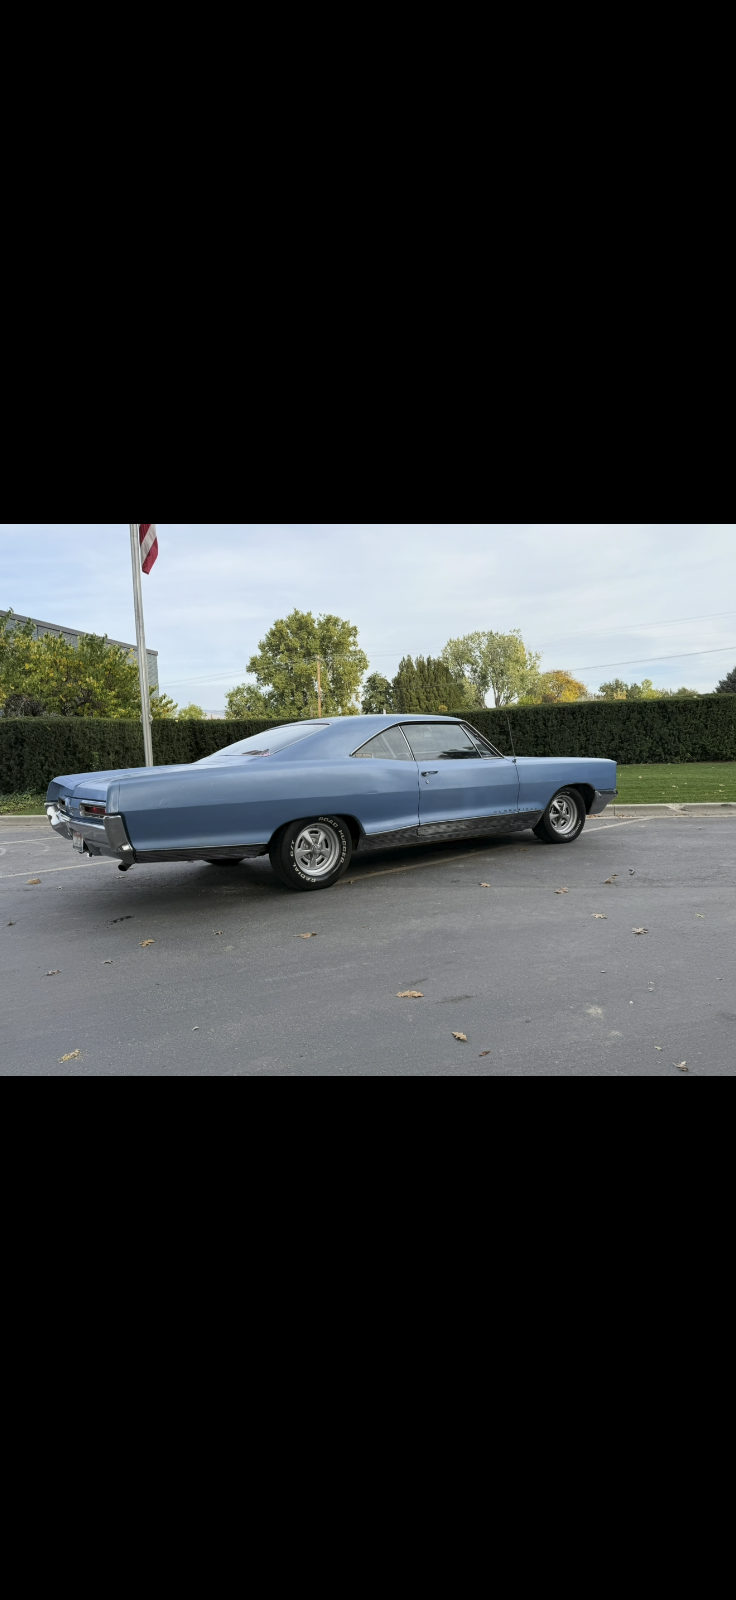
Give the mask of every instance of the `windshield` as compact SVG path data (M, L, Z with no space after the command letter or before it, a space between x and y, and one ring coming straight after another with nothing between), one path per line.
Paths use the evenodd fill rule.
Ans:
M325 727L329 727L330 723L312 724L301 723L274 728L264 733L255 735L224 748L212 755L205 758L194 764L200 765L219 762L223 757L267 757L278 753L289 746L307 738Z

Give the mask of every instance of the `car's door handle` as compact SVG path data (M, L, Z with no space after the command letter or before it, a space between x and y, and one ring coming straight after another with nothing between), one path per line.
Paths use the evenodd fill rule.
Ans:
M432 769L428 771L422 771L421 774L422 776L426 777L430 775L438 775L438 769Z

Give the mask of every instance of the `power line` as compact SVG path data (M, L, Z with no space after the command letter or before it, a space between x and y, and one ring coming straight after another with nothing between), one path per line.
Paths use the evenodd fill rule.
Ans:
M685 659L690 657L716 653L727 653L736 650L736 643L725 647L658 657L648 658L635 658L624 661L594 664L567 669L573 672L586 672L624 665L638 665L663 661Z

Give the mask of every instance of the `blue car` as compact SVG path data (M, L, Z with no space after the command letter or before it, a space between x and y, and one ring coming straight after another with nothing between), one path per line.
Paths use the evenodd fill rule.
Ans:
M567 845L580 835L587 815L600 813L616 793L616 763L602 758L505 758L468 722L438 716L374 715L302 721L247 738L193 764L60 777L49 785L46 808L53 828L83 853L117 858L123 872L135 864L181 861L235 862L268 854L275 873L290 888L307 891L331 887L346 870L353 854L415 844L532 830L544 842Z

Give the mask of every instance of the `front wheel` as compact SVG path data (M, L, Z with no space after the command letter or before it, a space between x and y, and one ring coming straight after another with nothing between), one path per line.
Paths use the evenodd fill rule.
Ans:
M576 789L563 789L557 793L549 804L538 824L532 829L536 836L544 842L555 843L572 843L579 835L583 829L586 817L586 808L582 797Z
M269 852L272 868L281 881L291 888L303 891L328 888L338 881L348 866L352 855L352 839L344 821L339 817L325 816L288 824L272 841Z

